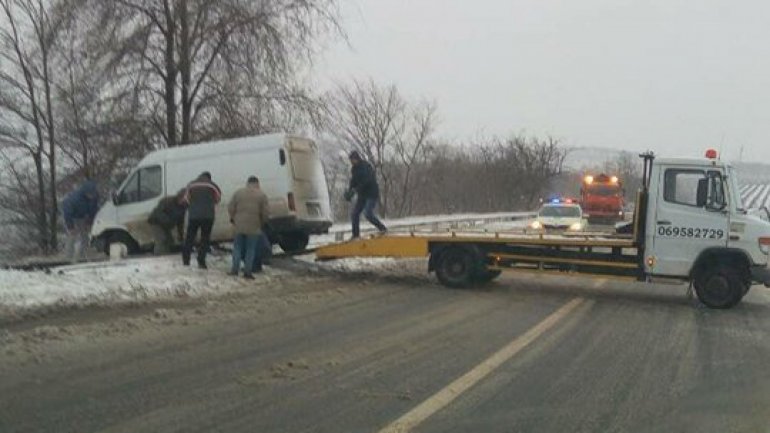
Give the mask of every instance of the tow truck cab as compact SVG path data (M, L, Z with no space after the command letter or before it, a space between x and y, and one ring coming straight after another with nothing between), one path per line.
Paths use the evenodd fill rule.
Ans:
M645 272L648 276L682 278L692 282L701 299L711 306L728 307L739 301L754 281L770 287L770 272L767 267L770 244L770 223L755 215L751 215L744 209L734 168L716 158L716 152L710 149L704 158L682 159L654 159L650 155L645 167L645 184L649 185L644 206L647 210L644 223L643 252ZM742 288L741 293L729 287L736 285Z

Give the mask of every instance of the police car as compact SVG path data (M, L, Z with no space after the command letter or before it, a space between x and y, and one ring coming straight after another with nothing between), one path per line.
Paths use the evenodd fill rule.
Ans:
M551 231L580 231L584 230L586 226L586 222L583 218L583 213L581 207L574 200L568 199L554 199L542 205L535 220L530 224L530 228L538 230Z

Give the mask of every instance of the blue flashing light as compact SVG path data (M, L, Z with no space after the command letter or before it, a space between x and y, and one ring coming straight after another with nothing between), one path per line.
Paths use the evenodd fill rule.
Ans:
M553 199L552 198L551 203L560 203L561 200L557 198Z

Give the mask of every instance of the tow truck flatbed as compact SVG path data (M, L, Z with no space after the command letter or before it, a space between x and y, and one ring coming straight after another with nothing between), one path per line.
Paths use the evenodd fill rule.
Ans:
M436 271L439 280L447 286L460 287L491 280L504 270L516 271L573 272L601 275L636 278L641 276L637 244L631 236L610 235L605 233L561 234L540 234L521 232L506 232L451 231L447 232L413 232L378 235L323 246L316 249L317 260L328 260L353 257L429 258L429 271Z

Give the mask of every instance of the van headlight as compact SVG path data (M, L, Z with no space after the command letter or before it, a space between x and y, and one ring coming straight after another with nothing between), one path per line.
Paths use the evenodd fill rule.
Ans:
M582 223L578 222L574 223L569 226L569 230L574 231L579 231L583 229L583 227Z
M534 229L540 229L543 227L541 222L536 220L532 222L530 226Z

